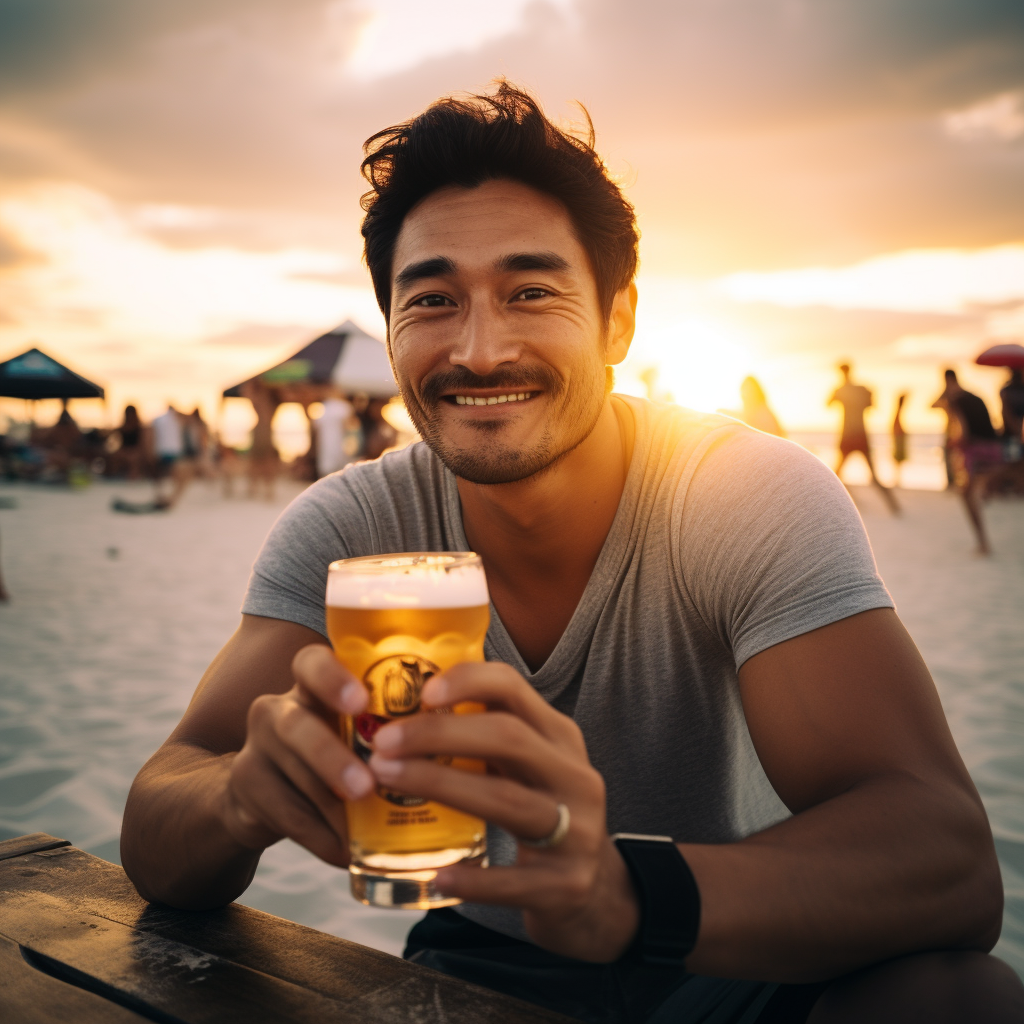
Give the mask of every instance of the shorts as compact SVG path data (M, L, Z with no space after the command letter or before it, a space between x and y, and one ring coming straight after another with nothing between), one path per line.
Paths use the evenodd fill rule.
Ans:
M983 440L961 443L959 446L967 473L973 476L977 471L1001 465L1004 460L1004 453L1002 443L997 440Z
M511 938L471 921L451 909L433 910L410 931L404 955L408 960L592 1024L794 1024L803 1024L826 984L792 985L712 978L687 973L684 969L657 967L636 963L593 964L552 954L528 942Z
M869 447L868 440L866 435L851 435L841 437L839 448L842 455L846 456L855 452L860 452L869 457Z

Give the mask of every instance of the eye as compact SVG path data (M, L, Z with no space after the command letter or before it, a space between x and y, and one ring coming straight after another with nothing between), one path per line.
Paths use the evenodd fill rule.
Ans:
M549 296L550 292L543 288L534 286L524 289L513 297L514 300L530 300L542 298Z
M418 298L412 301L409 306L432 307L441 307L447 305L454 305L454 302L446 296L438 294L429 294Z

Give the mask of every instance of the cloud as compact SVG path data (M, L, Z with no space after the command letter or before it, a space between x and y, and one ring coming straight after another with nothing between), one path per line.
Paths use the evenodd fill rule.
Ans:
M534 88L554 114L570 113L569 100L587 102L612 167L626 176L643 220L646 264L663 272L718 273L731 268L856 259L873 252L918 246L989 245L1024 235L1024 151L1009 157L964 147L941 127L945 115L1024 88L1024 7L1016 0L663 0L562 0L529 4L522 0L466 13L467 0L436 0L427 9L412 0L90 0L0 0L0 144L0 172L81 182L125 202L246 212L199 228L153 228L171 245L270 244L341 245L350 257L358 254L359 146L373 131L411 115L442 93L480 87L502 72Z
M963 109L947 113L942 120L948 134L954 138L968 142L991 140L1008 142L1024 136L1024 94L1013 92L1005 92Z
M767 273L741 273L726 277L718 284L725 296L742 301L766 301L785 306L823 305L846 309L859 308L915 312L956 313L990 305L1015 304L1024 300L1024 246L1015 244L971 252L952 250L910 251L873 258L852 266L836 268L813 268Z

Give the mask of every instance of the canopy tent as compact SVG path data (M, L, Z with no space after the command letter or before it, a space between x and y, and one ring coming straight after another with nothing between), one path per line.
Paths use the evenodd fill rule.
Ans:
M975 360L977 364L996 367L1015 368L1024 368L1024 346L1014 343L1003 343L992 346L981 353Z
M286 360L224 391L223 397L249 397L252 385L261 385L272 392L279 402L297 401L305 404L335 395L364 394L371 398L390 398L398 393L384 345L349 321L309 343Z
M0 397L18 398L32 400L50 399L105 398L104 388L75 373L34 346L25 352L0 364Z

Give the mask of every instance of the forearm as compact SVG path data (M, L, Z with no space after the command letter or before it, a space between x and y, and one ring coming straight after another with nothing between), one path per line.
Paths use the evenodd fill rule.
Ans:
M183 909L208 909L225 905L239 896L252 881L262 850L249 848L236 841L225 827L222 809L227 793L228 776L234 754L216 755L189 744L169 744L159 750L137 776L127 800L121 839L122 863L129 877L143 898Z
M873 779L742 842L726 845L680 845L702 893L702 922L697 946L686 962L689 970L702 974L786 982L807 982L835 977L869 963L918 950L941 948L990 949L998 935L1003 893L985 813L964 790L937 790L908 775L890 775Z

